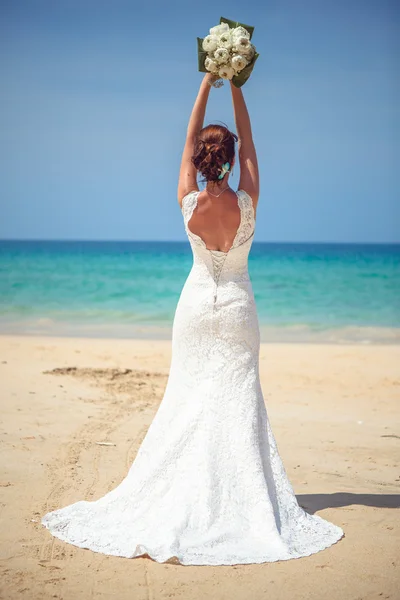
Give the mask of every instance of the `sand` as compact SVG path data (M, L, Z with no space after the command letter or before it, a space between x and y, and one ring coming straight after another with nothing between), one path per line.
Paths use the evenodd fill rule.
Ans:
M396 346L285 344L262 344L260 364L265 401L279 449L301 506L343 527L346 536L332 547L310 557L260 565L206 567L160 564L147 558L128 559L105 556L61 542L40 524L40 517L48 511L82 499L97 499L116 486L125 476L161 400L167 380L171 354L170 341L0 336L1 452L1 598L82 600L117 598L121 600L207 599L226 600L367 600L400 599L399 554L399 457L400 435L398 406L399 394L400 348Z

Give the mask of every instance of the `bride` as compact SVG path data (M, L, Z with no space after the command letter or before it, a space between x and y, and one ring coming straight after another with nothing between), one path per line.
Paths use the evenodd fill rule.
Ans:
M206 105L213 79L208 73L203 80L190 118L179 177L178 198L193 256L193 265L182 290L174 315L170 372L162 401L126 477L118 486L96 501L82 500L46 513L40 521L54 536L76 546L104 554L132 558L146 554L159 563L173 558L184 565L228 565L270 562L307 556L331 546L344 535L342 529L316 515L310 515L299 506L281 460L266 411L259 375L260 336L255 302L248 270L248 256L254 236L259 187L257 159L248 112L241 90L231 86L237 136L225 127L213 125L203 128ZM240 183L236 193L229 186L229 177L235 162L235 142L239 139ZM200 192L197 183L198 172L205 178L206 188Z

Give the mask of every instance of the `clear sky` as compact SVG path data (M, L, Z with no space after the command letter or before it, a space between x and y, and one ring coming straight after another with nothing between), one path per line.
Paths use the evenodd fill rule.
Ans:
M187 122L202 74L197 72L196 36L202 37L223 16L256 26L253 41L261 55L252 76L243 89L249 107L260 164L261 190L257 218L256 241L400 242L400 157L399 78L400 3L395 0L262 0L221 3L221 9L214 0L155 2L80 0L0 0L0 135L0 239L186 240L176 195L177 177ZM213 91L205 122L222 121L233 127L231 103L228 85Z

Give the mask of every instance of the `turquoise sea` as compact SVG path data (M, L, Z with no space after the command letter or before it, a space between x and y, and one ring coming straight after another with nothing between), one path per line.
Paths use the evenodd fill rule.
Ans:
M192 265L192 254L189 242L0 241L0 333L169 339L176 305L183 285ZM316 244L295 244L254 242L249 256L249 269L258 311L262 341L281 342L400 343L400 245Z

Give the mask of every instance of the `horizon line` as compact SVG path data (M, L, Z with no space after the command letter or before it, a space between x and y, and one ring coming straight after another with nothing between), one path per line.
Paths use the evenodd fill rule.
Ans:
M137 239L133 240L125 239L93 239L71 238L0 238L0 242L51 242L58 243L69 242L92 243L143 243L190 244L189 240L169 240ZM296 244L345 245L400 245L400 241L326 241L308 241L302 240L294 241L280 240L282 241L272 240L254 240L252 244Z

